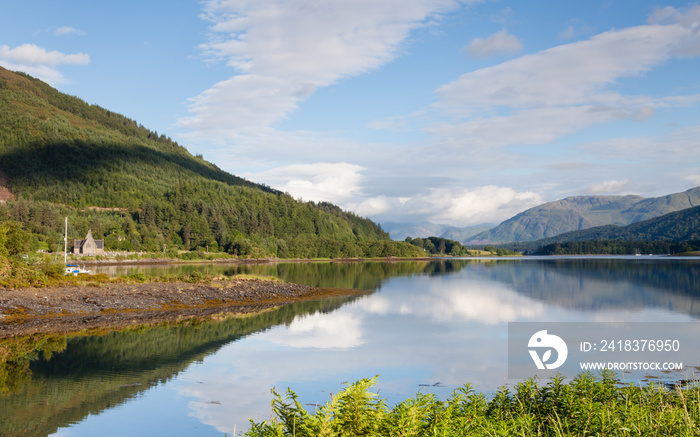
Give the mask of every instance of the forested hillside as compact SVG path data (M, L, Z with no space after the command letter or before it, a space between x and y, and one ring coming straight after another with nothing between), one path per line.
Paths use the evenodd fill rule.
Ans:
M30 236L31 249L55 249L65 216L69 217L69 240L83 238L89 228L97 239L104 238L106 250L151 251L197 250L222 251L241 256L313 257L419 255L415 247L405 243L392 242L379 225L327 203L298 202L289 195L229 174L189 152L171 139L152 131L123 116L59 92L48 85L24 74L11 72L0 67L0 221L15 220Z

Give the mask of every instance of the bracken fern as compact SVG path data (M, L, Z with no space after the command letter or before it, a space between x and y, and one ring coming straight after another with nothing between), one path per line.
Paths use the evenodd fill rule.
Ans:
M311 412L304 410L293 391L288 390L285 400L274 390L272 419L259 423L253 422L246 436L336 436L340 437L375 436L418 437L427 436L542 436L546 437L573 436L700 436L700 387L695 385L670 389L660 385L651 384L641 387L620 384L612 372L601 372L599 379L588 373L581 374L566 384L563 377L557 376L541 387L535 378L516 384L514 388L501 387L490 400L467 384L453 392L445 402L433 395L420 392L415 396L389 408L384 400L370 390L378 378L364 379L348 385L324 405Z

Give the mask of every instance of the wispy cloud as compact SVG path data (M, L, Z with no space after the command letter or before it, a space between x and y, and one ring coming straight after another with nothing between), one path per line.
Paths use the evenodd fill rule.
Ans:
M212 23L210 40L201 47L210 61L222 61L234 69L236 74L192 99L189 116L180 121L183 126L209 137L220 137L270 126L283 119L296 109L299 103L314 93L317 88L327 86L339 80L374 70L395 58L401 51L403 43L413 30L427 25L441 14L459 7L460 2L453 0L389 0L380 2L347 0L321 4L307 0L284 1L280 0L260 1L246 0L232 1L212 0L205 3L203 17Z
M586 191L590 194L604 194L608 195L613 194L619 194L623 193L628 192L629 184L629 180L625 178L621 180L613 180L605 181L601 183L590 186Z
M61 36L74 35L81 36L85 35L85 32L75 28L67 26L63 26L56 29L54 33L57 36Z
M480 109L492 107L527 108L549 106L589 104L607 105L619 103L622 97L617 93L608 89L617 79L637 75L668 59L673 55L671 48L685 41L698 38L693 30L679 25L658 26L646 25L600 34L588 40L555 47L532 55L528 55L491 67L468 73L439 89L440 106L453 112L469 115Z
M678 56L686 56L700 41L700 7L696 6L685 11L664 10L663 17L668 24L650 24L601 33L587 40L562 45L465 74L437 90L438 100L432 108L448 117L450 121L428 124L425 130L431 133L439 144L449 145L452 150L480 151L493 157L504 157L513 151L508 146L527 145L548 145L585 128L613 121L626 120L642 122L653 118L659 108L681 107L697 101L697 96L662 96L658 97L625 95L618 91L617 83L622 79L641 75L653 68ZM636 159L648 159L649 155L635 154ZM589 155L589 161L599 161L598 157Z
M700 124L671 131L667 134L655 137L643 136L624 138L614 138L582 144L576 148L578 152L597 157L606 162L624 163L629 162L636 163L636 173L645 172L649 174L663 174L665 178L680 177L685 172L697 167L700 162ZM650 183L658 183L658 181L650 181Z
M62 74L58 71L57 67L61 65L89 65L90 59L86 53L67 54L57 51L48 51L34 44L24 44L14 48L4 45L0 45L0 63L7 69L18 71L22 71L39 78L53 85L67 82Z
M593 30L590 26L583 24L577 19L569 20L569 24L564 30L557 34L557 39L568 41L593 32Z
M563 31L558 34L558 38L561 39L566 40L570 40L574 38L576 32L573 26L574 25L568 25Z
M405 134L414 130L420 134L406 142L371 144L356 142L328 133L277 130L276 124L287 118L319 88L380 68L405 52L410 33L461 7L459 2L425 0L368 2L362 7L349 0L318 6L306 0L254 2L250 0L206 2L203 17L211 22L211 36L201 49L207 60L231 66L231 77L212 86L191 101L189 116L179 121L189 132L187 139L211 143L218 138L226 147L218 150L218 164L307 200L328 200L376 220L424 220L461 225L500 221L556 195L581 194L581 190L612 194L637 189L645 182L632 172L628 159L657 172L661 163L671 169L679 157L695 155L687 150L659 157L662 139L612 139L578 146L572 135L596 126L621 121L626 125L648 126L668 110L697 104L698 96L664 93L664 87L655 88L655 95L632 95L623 85L630 78L639 78L677 58L700 54L700 6L683 9L667 8L652 12L648 24L612 30L462 74L435 90L434 104L410 109L409 115L391 114L366 126ZM464 49L474 56L519 52L523 43L505 29L490 36L474 40ZM574 21L570 32L560 37L577 38L592 30ZM685 182L699 171L682 166L677 178ZM696 140L689 137L683 144L698 148Z
M512 55L521 52L523 48L522 42L515 36L508 33L506 29L502 30L484 39L478 38L471 41L462 51L472 57L480 57L480 58L503 54Z

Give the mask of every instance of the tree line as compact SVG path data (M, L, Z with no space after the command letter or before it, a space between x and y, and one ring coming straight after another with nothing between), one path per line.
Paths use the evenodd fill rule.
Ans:
M309 204L299 211L289 207L290 198L283 196L268 205L242 202L238 205L213 205L187 199L173 203L146 201L139 210L120 210L80 209L22 198L0 206L0 243L4 247L11 247L9 255L40 250L56 252L63 230L64 216L69 218L69 252L74 239L82 239L90 229L95 239L104 239L105 251L152 252L175 257L182 251L192 251L202 253L224 253L244 258L315 258L412 257L423 256L424 252L411 245L380 238L382 228L364 220L358 220L352 225Z
M700 250L700 240L684 241L679 242L671 241L633 241L611 240L591 240L591 241L557 243L542 246L533 253L536 255L576 255L580 254L603 255L615 255L654 254L658 255L675 254Z

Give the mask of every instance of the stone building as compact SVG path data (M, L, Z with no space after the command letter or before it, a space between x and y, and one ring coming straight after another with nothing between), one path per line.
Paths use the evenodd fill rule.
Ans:
M91 230L89 230L85 239L81 240L74 240L73 253L77 255L96 256L104 254L104 240L95 240L92 235Z

